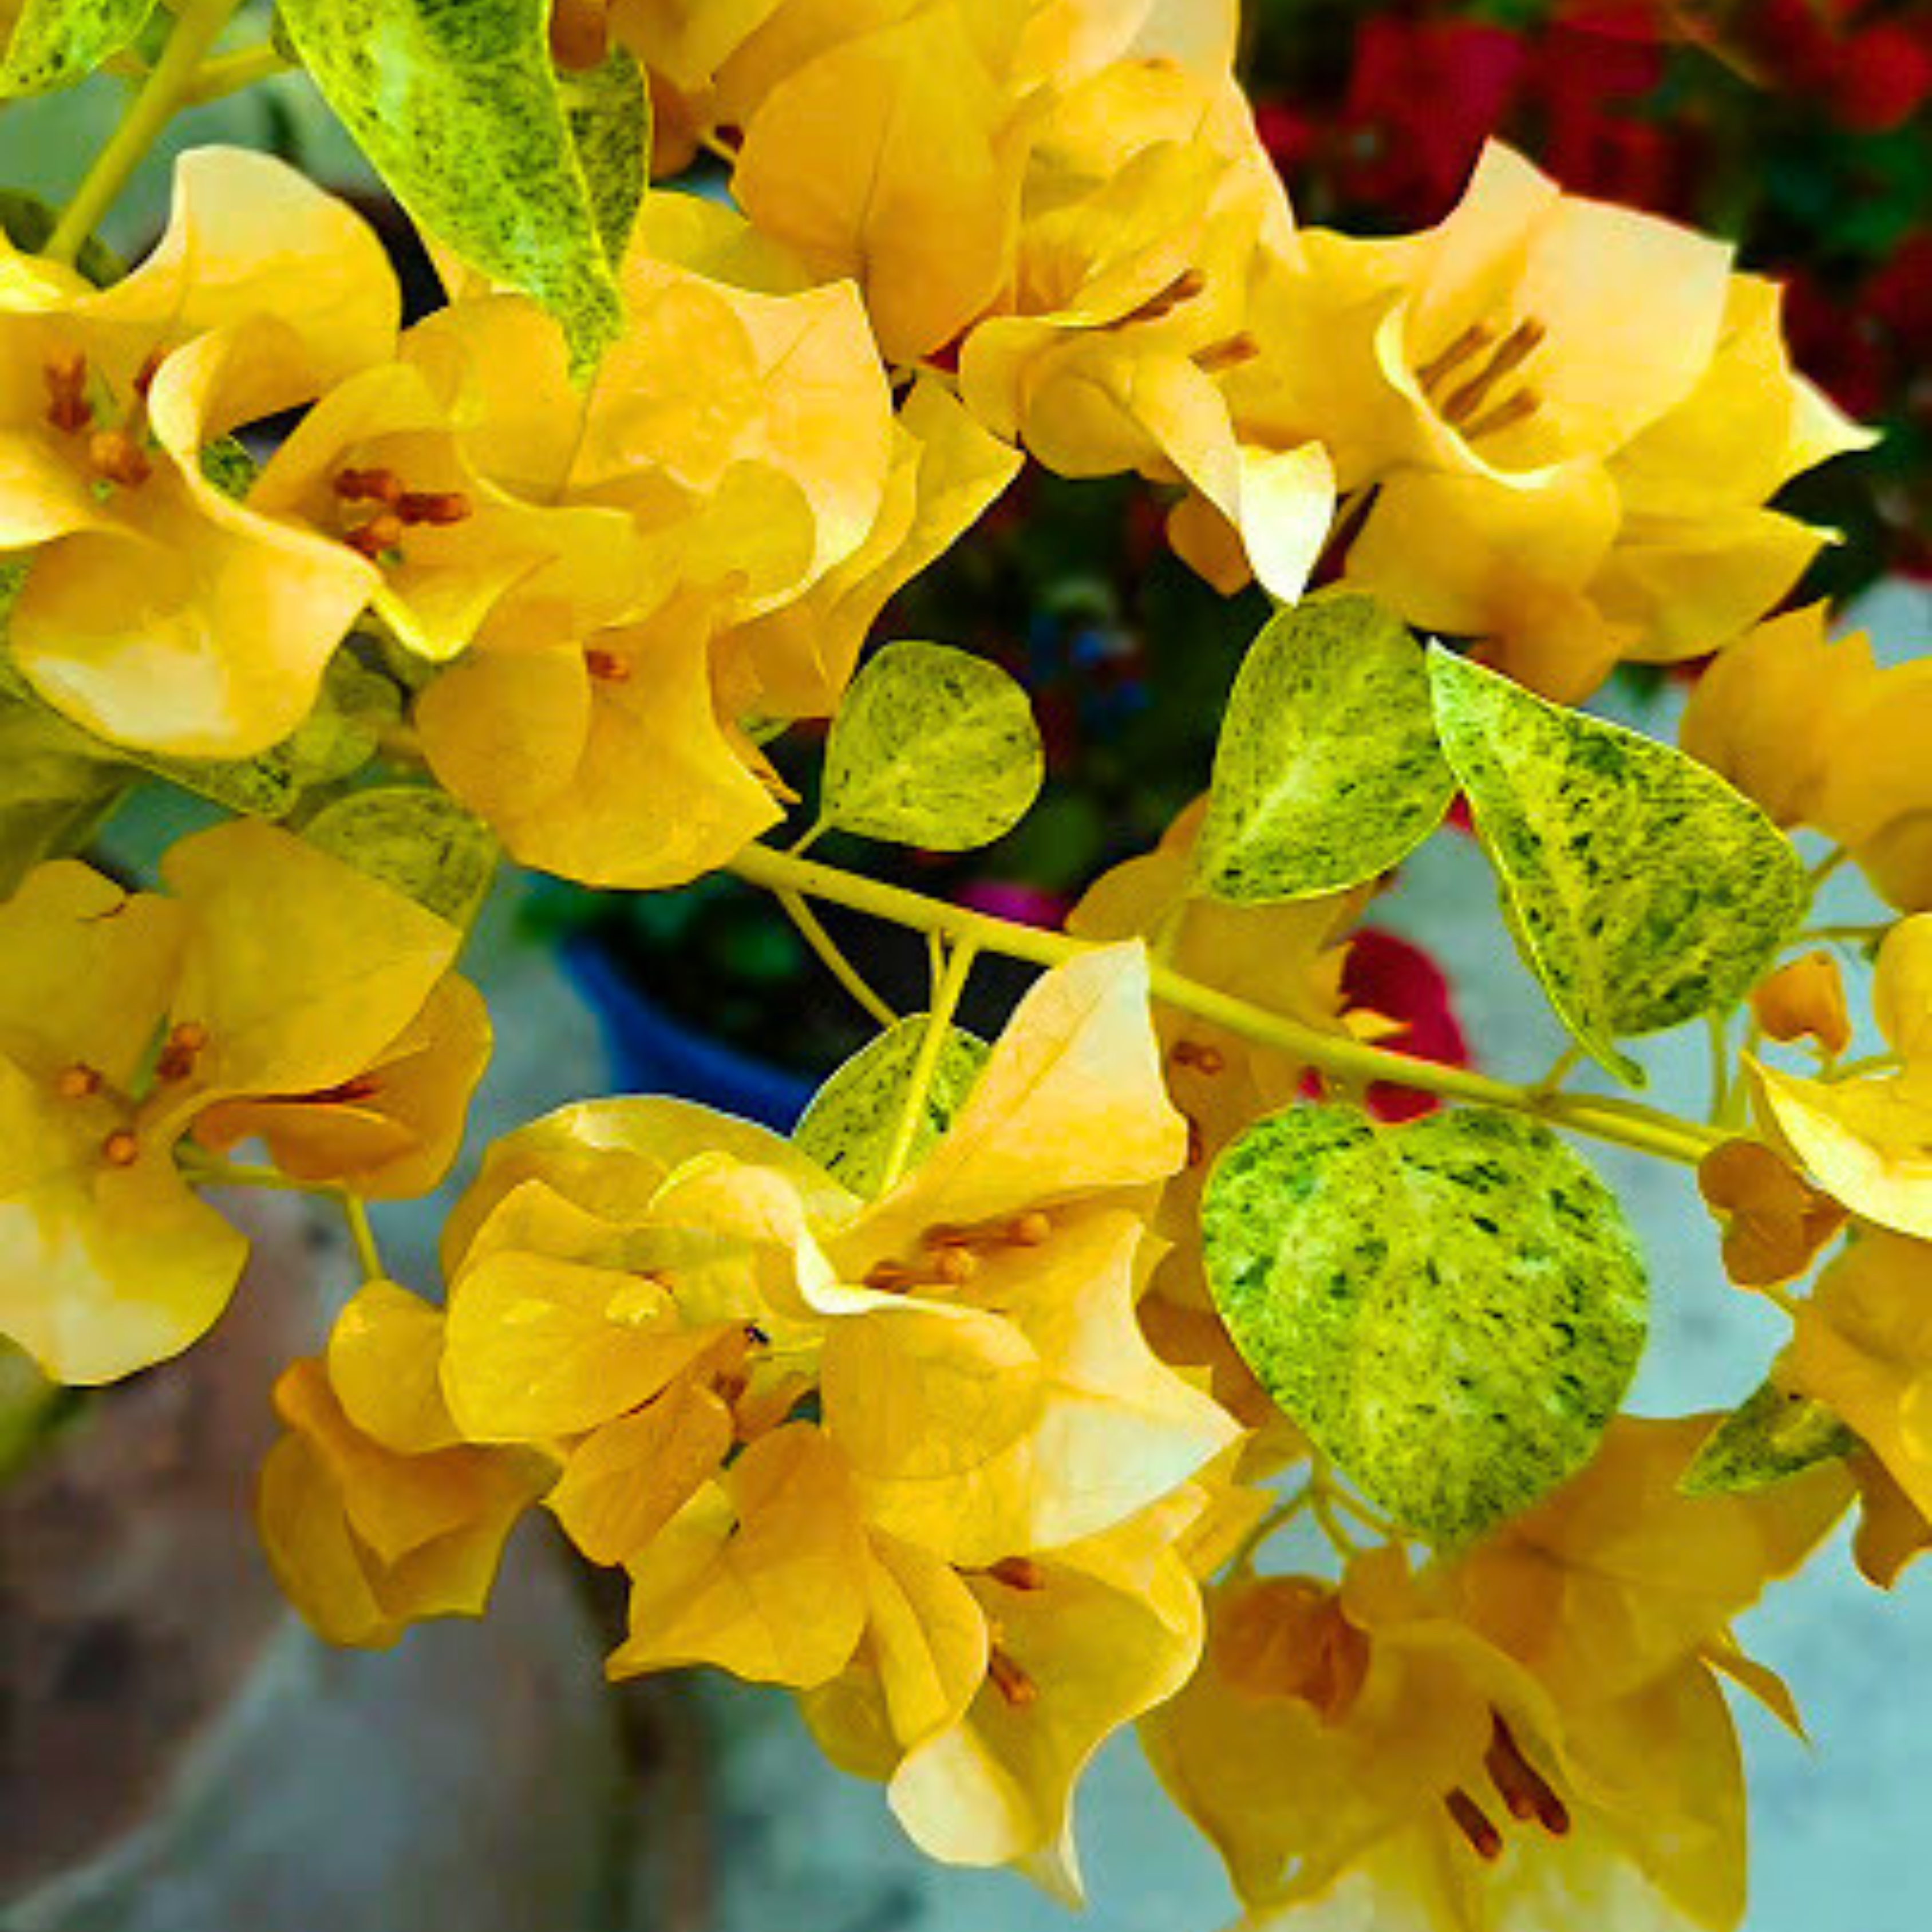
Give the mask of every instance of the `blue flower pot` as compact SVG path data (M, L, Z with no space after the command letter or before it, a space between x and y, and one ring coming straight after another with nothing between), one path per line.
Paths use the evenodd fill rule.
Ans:
M562 952L566 968L600 1019L615 1087L623 1091L668 1094L691 1100L788 1133L815 1090L812 1082L700 1034L650 999L602 944L587 935L567 940Z

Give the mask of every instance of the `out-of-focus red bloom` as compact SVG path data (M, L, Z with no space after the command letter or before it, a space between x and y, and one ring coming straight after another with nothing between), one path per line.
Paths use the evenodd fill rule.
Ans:
M1907 359L1920 363L1932 357L1932 230L1912 235L1867 283L1860 306L1893 334Z
M1787 279L1784 316L1787 334L1796 362L1846 411L1859 419L1874 419L1884 415L1892 387L1892 365L1880 328L1864 303L1855 298L1848 303L1828 292L1820 279L1801 270Z
M1468 1042L1454 1010L1450 984L1438 965L1423 950L1390 933L1370 926L1358 932L1351 942L1341 979L1343 1000L1347 1009L1366 1010L1406 1023L1406 1030L1386 1042L1399 1051L1440 1064L1461 1066L1471 1064ZM1369 1088L1366 1104L1378 1118L1394 1122L1411 1119L1433 1111L1439 1103L1434 1096L1380 1082Z
M1847 128L1865 132L1889 131L1905 124L1932 94L1932 27L1900 22L1877 23L1852 34L1837 53L1829 97L1837 118Z
M992 916L1051 931L1062 928L1070 907L1064 898L1020 880L984 880L969 883L957 894L960 902L969 909Z
M1503 119L1526 69L1528 50L1519 37L1498 26L1464 20L1414 21L1384 16L1365 22L1357 38L1354 64L1342 116L1341 172L1351 196L1376 202L1401 218L1430 220L1445 211L1459 194L1486 138Z

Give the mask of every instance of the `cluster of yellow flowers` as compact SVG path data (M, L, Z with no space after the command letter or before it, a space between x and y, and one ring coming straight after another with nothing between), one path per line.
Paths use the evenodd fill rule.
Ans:
M1867 440L1790 365L1778 294L1721 243L1566 195L1501 147L1438 226L1378 242L1299 230L1233 74L1238 20L1228 0L556 0L543 85L584 116L586 76L647 84L659 176L727 162L732 202L672 186L630 195L613 278L622 326L588 362L543 281L501 268L502 237L544 232L513 207L488 248L424 220L449 299L405 331L393 273L344 205L278 161L230 148L181 163L171 225L133 272L97 286L58 250L0 242L0 702L50 758L112 760L193 779L279 756L334 703L345 664L376 669L407 717L375 734L412 796L455 802L522 864L599 887L675 886L726 867L922 926L935 941L934 1011L863 1054L794 1140L668 1098L593 1100L490 1149L446 1226L441 1304L379 1276L275 1390L285 1433L262 1476L262 1539L292 1601L326 1637L383 1646L415 1622L484 1606L507 1538L532 1508L592 1564L628 1574L614 1677L707 1664L795 1693L839 1765L882 1782L911 1837L934 1855L1081 1893L1072 1795L1100 1744L1136 1721L1173 1798L1222 1852L1254 1928L1325 1898L1361 1922L1489 1932L1730 1927L1743 1909L1742 1774L1720 1672L1796 1726L1790 1694L1730 1631L1761 1589L1798 1568L1862 1491L1860 1561L1888 1585L1932 1536L1932 701L1924 664L1881 671L1820 610L1766 621L1828 534L1768 506L1791 477ZM411 866L318 832L356 772L178 844L152 892L130 891L44 838L0 908L0 1330L71 1383L98 1383L164 1360L218 1316L244 1243L203 1195L253 1180L368 1201L423 1194L454 1162L490 1042L462 934ZM1174 550L1214 586L1296 604L1325 560L1382 629L1350 632L1335 702L1402 712L1390 754L1354 722L1258 802L1232 791L1300 700L1238 692L1212 800L1097 884L1066 934L1030 934L757 842L794 802L758 748L772 730L816 717L898 752L890 793L916 793L916 709L856 723L864 647L881 612L1032 460L1162 492ZM1348 935L1460 784L1514 896L1513 926L1580 1040L1655 1030L1755 989L1748 1054L1707 1124L1390 1053L1386 1019L1343 1010ZM1793 1338L1760 1400L1729 1418L1618 1417L1641 1306L1612 1204L1546 1129L1618 1140L1696 1168L1739 1284L1790 1308ZM1884 932L1871 988L1886 1050L1849 1067L1847 998L1828 955L1769 969L1792 937L1766 818L1826 833L1906 916ZM1717 815L1704 904L1600 902L1589 800ZM1718 655L1684 727L1688 758L1564 709L1621 662ZM1413 831L1280 890L1256 868L1333 795L1410 789ZM974 955L1001 949L1049 968L989 1048L949 1026ZM1358 1102L1390 1078L1474 1106L1424 1134L1371 1129ZM1268 1538L1306 1514L1336 1556L1324 1576L1260 1567ZM416 0L343 0L345 30L404 33ZM1481 670L1428 670L1406 626L1455 638ZM286 10L326 93L322 0ZM1443 1514L1404 1512L1436 1454ZM205 45L227 10L175 10Z

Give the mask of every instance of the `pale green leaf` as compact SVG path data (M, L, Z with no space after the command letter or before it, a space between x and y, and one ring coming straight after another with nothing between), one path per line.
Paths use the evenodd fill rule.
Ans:
M74 754L65 745L64 724L39 707L0 696L0 897L11 896L28 872L44 860L71 855L82 850L129 789L134 780L129 772Z
M1587 1462L1629 1384L1646 1339L1647 1292L1642 1258L1616 1200L1580 1158L1539 1124L1486 1109L1456 1109L1386 1130L1350 1107L1298 1106L1257 1123L1223 1154L1210 1174L1202 1210L1204 1261L1216 1302L1242 1355L1275 1401L1364 1491L1405 1527L1444 1545L1460 1544L1534 1503Z
M308 842L392 886L450 922L466 928L472 922L496 874L500 850L488 828L442 793L427 786L380 787L354 793L329 805L302 829Z
M908 1084L928 1024L928 1016L904 1018L844 1063L819 1089L792 1136L800 1148L850 1190L864 1198L875 1198L884 1187L886 1165L908 1096ZM947 1131L972 1089L990 1050L983 1041L958 1028L949 1028L915 1129L906 1165L914 1167Z
M1504 911L1523 957L1579 1043L1618 1077L1640 1085L1642 1074L1615 1046L1619 1038L1650 1034L1736 1004L1764 975L1808 904L1809 883L1798 855L1758 807L1696 761L1673 748L1546 701L1494 673L1437 647L1429 654L1438 722L1445 751L1468 796L1478 830L1499 874Z
M38 197L17 190L0 188L0 226L17 249L28 254L42 253L58 226L58 212ZM83 278L98 287L105 287L122 278L126 268L115 253L97 237L90 236L80 244L73 264Z
M1693 1496L1750 1492L1769 1487L1826 1462L1857 1453L1860 1440L1834 1412L1821 1402L1782 1389L1768 1380L1716 1427L1701 1445L1678 1484L1682 1492Z
M1000 838L1021 820L1038 794L1044 771L1043 748L1024 688L1000 668L963 651L930 643L901 642L880 649L853 682L831 729L826 758L821 815L827 824L875 838L943 851L965 850Z
M140 34L154 10L154 0L21 0L21 4L0 7L0 23L11 16L11 27L0 25L5 50L0 58L0 100L52 92L82 81L110 56L128 46Z
M647 178L652 130L650 100L644 72L629 52L618 48L597 68L570 76L562 84L568 124L590 190L593 215L606 258L614 266L622 266L642 202Z
M533 296L557 317L570 341L574 364L587 371L622 329L622 302L598 226L620 203L608 180L594 196L549 56L548 0L280 0L280 14L290 40L318 87L382 177L419 225L480 274Z
M1454 796L1456 782L1438 746L1424 655L1404 624L1367 594L1331 590L1279 613L1262 632L1244 660L1220 730L1209 808L1196 850L1196 877L1210 896L1239 904L1266 903L1340 890L1390 870L1436 827Z

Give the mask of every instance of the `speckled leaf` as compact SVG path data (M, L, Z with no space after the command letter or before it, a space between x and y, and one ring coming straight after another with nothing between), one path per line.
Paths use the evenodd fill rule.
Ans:
M1642 1072L1616 1048L1617 1039L1654 1032L1735 1004L1762 977L1808 904L1809 881L1796 852L1756 806L1696 761L1672 748L1547 702L1492 672L1436 646L1429 659L1442 742L1470 800L1477 829L1499 874L1504 911L1522 954L1574 1036L1603 1065L1632 1084L1642 1084Z
M628 52L619 48L597 68L568 76L560 82L569 128L590 190L594 218L606 258L616 268L622 266L646 190L652 128L650 96L643 70Z
M574 364L586 372L622 328L622 303L600 232L599 214L620 205L608 183L594 196L550 60L548 39L548 0L280 0L280 14L290 39L319 88L413 219L479 273L533 296L557 316L570 340Z
M17 190L0 188L0 224L16 248L29 254L41 254L58 226L58 212L38 197ZM80 244L73 265L86 279L98 287L105 287L122 278L126 268L116 254L96 236L88 236Z
M885 1165L906 1099L907 1084L928 1026L927 1016L915 1015L901 1020L843 1064L819 1090L793 1135L796 1144L853 1192L869 1200L882 1192ZM938 1061L910 1147L908 1165L916 1165L947 1130L970 1094L990 1051L986 1042L961 1029L951 1027Z
M450 922L466 928L472 923L495 876L499 857L497 844L485 826L442 793L423 785L377 788L354 793L331 804L302 829L306 841L394 888Z
M1018 824L1038 793L1044 770L1042 746L1025 691L1002 669L963 651L926 642L890 644L874 656L850 687L830 732L825 766L821 815L828 824L880 839L939 850L961 851L990 842Z
M0 100L43 93L74 85L84 80L110 56L127 46L139 35L154 9L154 0L24 0L24 4L0 8L0 22L12 15L11 27L0 26L6 45L0 61Z
M1680 1492L1694 1496L1750 1492L1769 1487L1822 1464L1856 1454L1860 1440L1832 1409L1816 1400L1784 1390L1768 1380L1716 1427L1700 1447L1678 1482Z
M1202 1210L1204 1258L1215 1300L1241 1354L1282 1411L1401 1525L1442 1545L1459 1545L1537 1501L1587 1462L1628 1385L1646 1339L1647 1292L1641 1256L1616 1198L1577 1156L1540 1124L1490 1110L1456 1109L1388 1131L1349 1107L1300 1106L1257 1123L1223 1154L1210 1174Z
M1309 597L1272 619L1248 652L1220 728L1209 808L1196 850L1196 877L1209 896L1239 904L1266 903L1338 891L1395 866L1439 824L1456 783L1437 742L1424 656L1406 626L1369 595L1333 590Z

